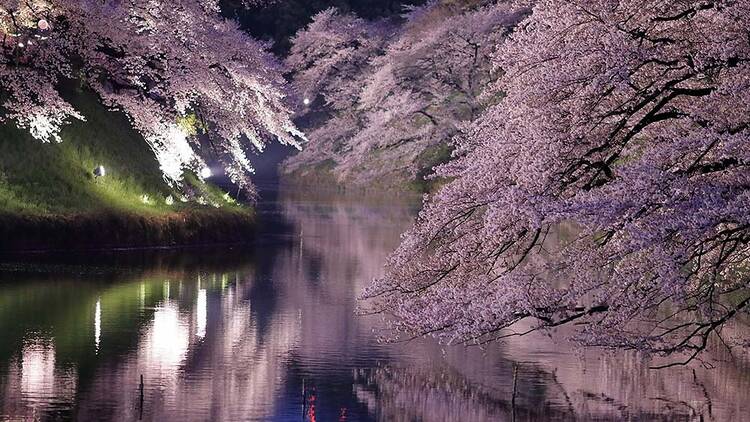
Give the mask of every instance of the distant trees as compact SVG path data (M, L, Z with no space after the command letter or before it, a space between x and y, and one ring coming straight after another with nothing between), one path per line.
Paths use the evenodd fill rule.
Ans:
M396 316L393 327L395 337L430 334L452 342L480 343L564 325L576 326L576 339L586 345L633 349L660 356L679 355L670 365L697 359L711 341L731 347L747 345L747 340L721 328L747 310L750 303L750 45L750 6L749 2L633 0L615 2L542 0L492 59L492 65L506 72L484 95L504 97L456 139L455 161L438 168L438 174L453 180L431 199L389 262L387 274L366 292L376 310ZM513 325L522 320L531 322L529 331L514 331Z
M245 35L234 22L220 18L217 1L211 0L189 0L177 2L129 1L32 0L28 1L2 0L0 4L0 81L2 118L28 129L33 136L43 141L58 141L61 126L71 118L84 119L61 95L59 88L62 79L75 79L94 90L109 107L124 111L151 146L168 182L179 182L184 169L199 170L204 165L189 137L202 131L209 137L232 180L242 186L249 187L247 176L252 170L245 154L244 142L249 140L259 151L270 137L288 144L296 144L299 134L290 120L290 112L285 105L280 68L263 44Z
M310 17L327 9L334 8L344 14L351 14L369 20L398 18L403 11L404 6L424 4L426 0L256 0L219 0L224 14L234 16L250 34L260 39L273 38L274 44L271 50L284 57L291 47L291 38L299 29L307 25L310 21Z
M394 27L381 22L369 22L331 10L316 15L312 24L293 38L291 52L287 60L296 87L304 95L317 101L312 104L310 117L321 111L329 115L322 121L312 121L308 133L312 141L304 151L287 162L286 171L306 171L310 166L325 162L334 162L334 175L342 182L360 184L384 175L404 181L414 178L417 172L436 163L421 164L420 160L427 151L446 147L462 122L474 120L494 98L480 98L484 86L497 78L498 73L491 65L489 58L523 13L513 11L503 4L474 8L432 2L411 10L402 26Z

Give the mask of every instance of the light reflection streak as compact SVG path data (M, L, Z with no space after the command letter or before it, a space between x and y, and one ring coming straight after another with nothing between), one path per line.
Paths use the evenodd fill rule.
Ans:
M185 321L181 321L179 310L176 304L167 301L163 306L156 308L150 329L146 336L141 350L150 369L157 376L175 375L176 370L183 360L187 352L189 344L188 328Z
M23 396L27 398L40 397L48 397L53 395L54 387L55 349L54 342L44 339L35 339L27 341L22 350L21 377L21 389Z
M591 356L584 361L577 355L561 353L561 345L527 337L511 340L505 348L442 350L428 341L414 342L407 348L382 347L394 352L371 369L372 356L380 358L380 346L373 346L369 319L353 317L353 299L367 281L381 274L383 261L398 239L399 223L410 221L405 215L372 216L353 206L337 206L321 216L321 209L288 204L284 210L297 227L304 227L304 248L285 248L274 252L272 273L255 274L253 268L226 274L204 269L202 277L190 272L158 274L125 290L129 308L119 307L107 293L95 292L84 301L85 347L90 350L90 304L96 300L95 333L101 330L101 301L108 309L108 339L115 334L118 314L138 317L133 333L139 338L127 355L102 361L80 391L72 387L69 402L75 403L78 420L100 420L104 407L110 420L138 420L138 407L134 403L140 375L145 375L144 420L177 421L188 420L289 419L285 412L294 406L294 417L301 417L299 393L290 398L286 394L298 380L289 367L298 364L311 386L321 380L339 386L351 382L351 396L325 387L309 395L305 415L310 417L313 403L317 419L336 420L329 407L338 400L350 419L456 421L506 420L511 394L512 362L521 361L517 406L543 420L601 419L618 420L620 407L634 418L668 414L666 398L690 404L696 409L693 415L713 415L713 420L746 420L748 375L726 365L711 371L650 374L638 361ZM65 376L66 349L38 341L26 344L10 366L7 387L0 384L0 420L6 413L33 421L42 406L21 394L21 383L38 394L54 394L46 403L65 396L59 380L76 380L74 372ZM185 288L171 299L168 278ZM207 337L207 313L212 313L212 335ZM54 391L41 387L56 377ZM685 408L674 408L675 419L684 416ZM264 289L273 288L272 302ZM212 302L206 301L209 288L212 292ZM98 350L102 338L94 335ZM371 418L359 416L368 409ZM112 353L111 346L98 353ZM140 314L132 309L139 302Z
M197 301L196 310L197 327L196 336L200 338L204 338L206 334L207 314L207 294L206 289L200 289L198 293Z
M96 304L94 320L94 326L95 348L97 355L100 349L101 329L101 298L98 298Z

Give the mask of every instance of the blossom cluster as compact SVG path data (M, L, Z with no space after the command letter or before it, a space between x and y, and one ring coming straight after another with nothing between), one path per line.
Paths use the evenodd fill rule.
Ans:
M290 119L291 112L285 103L284 83L279 65L263 43L253 39L240 30L235 22L221 18L217 0L183 0L176 2L141 0L122 1L58 0L1 0L0 5L0 88L3 92L0 102L1 117L29 130L33 136L45 142L61 141L60 130L68 120L85 118L64 98L69 94L60 88L66 80L74 80L95 92L106 106L125 113L153 150L169 183L179 183L184 170L198 171L204 166L199 140L176 123L185 116L195 116L213 152L226 167L236 184L245 185L252 170L244 152L249 149L261 150L265 142L275 139L286 144L297 145L301 138Z
M745 1L591 0L540 0L493 58L493 65L505 73L485 94L503 96L456 139L455 160L436 171L451 182L427 202L415 226L389 261L387 275L375 281L366 293L374 309L394 316L394 337L431 334L450 342L480 343L565 325L575 325L576 339L586 345L639 350L654 356L676 356L672 364L699 359L712 341L730 348L748 344L727 327L750 305L750 147L750 3ZM533 322L524 332L516 328L522 319Z

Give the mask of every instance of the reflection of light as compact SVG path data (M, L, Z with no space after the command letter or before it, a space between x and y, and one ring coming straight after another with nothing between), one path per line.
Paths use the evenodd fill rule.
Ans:
M163 287L163 293L164 299L169 299L170 295L170 283L169 281L165 281Z
M152 330L145 345L145 350L148 355L149 361L155 364L159 364L173 369L180 363L186 352L189 345L189 334L186 326L180 323L178 308L173 304L168 304L156 309L154 316Z
M35 396L48 396L53 393L54 385L55 349L51 341L43 341L39 340L24 345L22 352L22 362L21 389L23 393L32 394Z
M305 106L306 105L309 105L311 101L310 100L309 98L304 98L303 102Z
M98 353L100 348L101 326L101 302L100 297L97 301L96 305L94 323L95 338L95 342L96 352Z
M205 167L201 169L200 174L201 178L204 179L210 178L212 176L212 172L210 168L206 167Z
M141 310L145 307L145 298L146 288L145 283L141 283L140 285L139 298L139 304Z
M200 289L198 293L197 304L197 330L196 335L200 338L204 338L206 334L207 316L207 293L205 289Z

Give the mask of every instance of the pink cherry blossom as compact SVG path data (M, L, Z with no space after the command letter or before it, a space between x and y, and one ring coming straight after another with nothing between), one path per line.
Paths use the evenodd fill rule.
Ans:
M490 58L497 47L524 13L525 9L514 9L504 4L490 5L470 10L437 2L431 2L424 6L412 8L407 15L405 24L397 26L380 22L370 22L330 9L315 16L311 24L296 35L287 64L292 71L293 81L298 91L311 99L319 97L320 101L307 110L307 115L327 114L325 119L314 119L305 129L311 140L302 152L288 160L283 167L286 172L304 171L321 163L332 162L334 174L342 184L366 186L374 180L392 179L394 183L414 178L420 157L426 150L446 145L464 121L474 120L490 102L479 97L484 87L499 76L493 70Z
M389 263L386 277L376 280L366 294L373 309L393 316L394 338L431 334L448 342L481 343L524 333L513 328L521 320L533 321L532 330L546 330L563 325L573 325L582 344L642 351L676 364L698 359L711 341L731 349L748 343L723 328L748 310L750 279L750 147L750 3L744 1L584 0L541 0L493 58L494 68L505 73L484 95L501 99L456 138L455 160L437 170L438 174L452 181L429 201Z
M235 22L221 17L217 0L184 0L177 2L149 1L32 0L26 1L1 0L0 5L0 28L4 40L0 54L0 87L5 94L2 98L3 118L30 130L31 134L43 141L61 141L59 130L70 118L85 119L59 92L62 80L74 79L95 92L106 106L125 113L153 150L169 183L178 184L184 170L198 171L205 166L202 155L208 153L220 160L235 183L250 189L248 177L253 171L246 156L247 151L261 152L266 142L273 140L296 146L303 137L291 121L291 111L286 104L285 85L278 62L266 49L266 44L253 39L240 30ZM188 114L200 122L198 137L183 132L177 121ZM33 40L20 49L20 43L8 42L15 39Z

